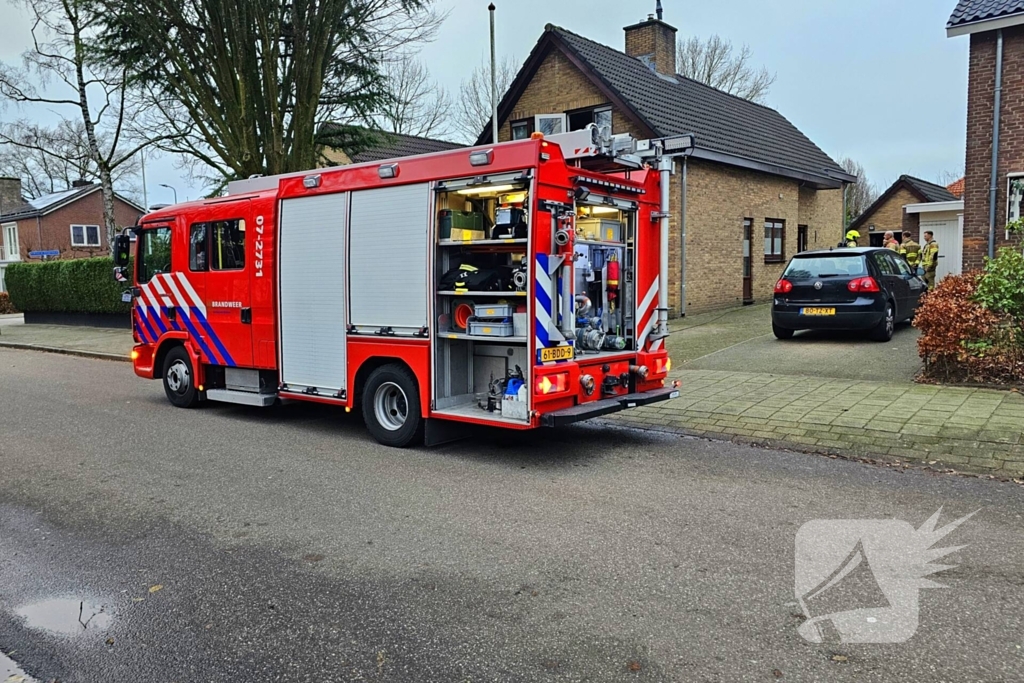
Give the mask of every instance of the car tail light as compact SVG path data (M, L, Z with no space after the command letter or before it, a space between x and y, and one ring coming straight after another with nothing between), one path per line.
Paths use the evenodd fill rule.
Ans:
M654 375L658 376L666 374L671 371L671 359L668 357L654 359Z
M536 393L542 395L547 395L564 392L567 390L569 382L569 373L556 373L541 376L536 379Z
M775 286L774 292L777 294L787 294L793 291L793 284L789 281L785 279L780 279Z
M855 279L849 282L848 288L851 292L858 293L879 293L881 290L876 280L872 277L864 277Z

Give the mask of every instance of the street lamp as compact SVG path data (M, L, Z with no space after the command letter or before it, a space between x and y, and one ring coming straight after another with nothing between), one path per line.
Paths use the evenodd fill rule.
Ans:
M177 192L175 188L167 184L159 184L159 186L166 188L171 189L174 194L174 203L177 204L178 202L177 196Z

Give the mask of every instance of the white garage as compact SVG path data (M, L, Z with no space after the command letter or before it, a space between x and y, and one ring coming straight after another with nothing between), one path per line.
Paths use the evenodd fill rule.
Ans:
M936 280L940 280L947 275L952 274L957 275L962 273L963 224L964 201L955 201L926 203L906 205L904 208L908 214L919 214L920 219L919 242L924 245L924 232L932 231L939 246L939 257Z

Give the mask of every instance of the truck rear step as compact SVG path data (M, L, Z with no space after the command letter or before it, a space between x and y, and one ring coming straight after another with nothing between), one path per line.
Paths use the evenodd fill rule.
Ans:
M274 404L277 399L277 394L260 393L222 389L210 389L206 391L206 396L207 400L238 404L259 407L268 407Z

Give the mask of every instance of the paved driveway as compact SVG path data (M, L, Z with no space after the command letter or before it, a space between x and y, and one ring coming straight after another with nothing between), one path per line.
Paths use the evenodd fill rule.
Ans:
M892 341L885 343L872 342L860 333L799 332L792 340L778 341L772 334L768 305L763 305L691 317L676 323L669 347L679 369L728 371L782 375L801 375L830 378L892 382L912 382L922 365L917 350L918 331L907 323L899 325Z

